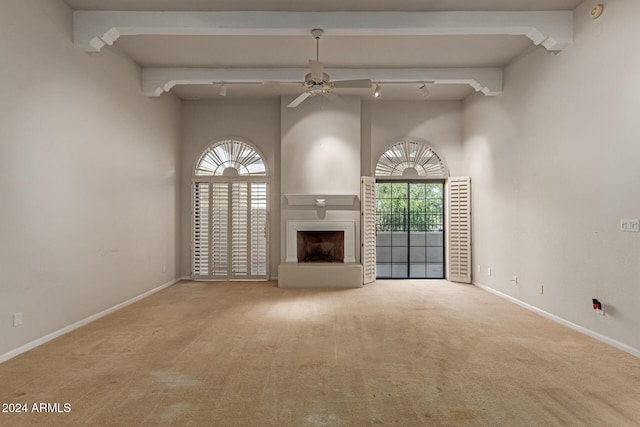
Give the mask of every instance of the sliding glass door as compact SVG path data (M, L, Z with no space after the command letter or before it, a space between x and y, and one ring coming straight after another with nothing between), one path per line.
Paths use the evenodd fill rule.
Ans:
M444 262L444 182L414 181L377 181L376 186L376 277L380 279L385 278L426 278L441 279L445 277Z

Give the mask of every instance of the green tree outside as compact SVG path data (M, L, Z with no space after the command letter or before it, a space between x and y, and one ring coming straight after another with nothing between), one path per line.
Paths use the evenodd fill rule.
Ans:
M443 216L443 201L444 185L440 183L419 183L396 182L392 183L376 183L376 211L377 231L400 231L429 232L442 231L444 227Z

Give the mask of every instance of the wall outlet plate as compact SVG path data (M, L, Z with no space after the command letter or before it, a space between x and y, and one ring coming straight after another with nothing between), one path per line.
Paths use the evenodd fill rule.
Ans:
M640 232L640 219L636 218L632 219L628 218L624 219L620 219L620 231L623 232Z
M20 312L16 312L13 316L13 326L16 327L22 325L23 320L22 317L22 313Z
M543 285L539 285L538 288L538 293L540 294L544 294L544 287Z
M489 266L487 269L487 275L490 276L491 276L491 269Z

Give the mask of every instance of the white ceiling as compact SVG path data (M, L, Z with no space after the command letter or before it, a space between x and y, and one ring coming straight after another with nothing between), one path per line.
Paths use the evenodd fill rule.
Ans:
M525 36L502 35L376 36L347 36L326 34L320 41L320 60L329 68L440 68L463 67L502 67L527 49L545 49L535 45ZM297 35L150 35L120 36L111 48L121 49L142 67L275 68L306 68L309 59L315 59L315 41L312 36ZM65 0L75 10L166 11L449 11L528 11L573 10L582 0L377 0L241 0ZM228 84L227 98L274 97L281 95L294 95L302 92L301 86L291 85ZM469 85L439 84L429 85L430 93L425 99L436 100L461 100L474 91ZM175 85L171 91L183 99L220 99L219 85L199 85ZM383 98L393 100L424 100L417 89L420 84L396 84L384 86ZM365 99L372 99L371 89L339 89L334 93L359 95Z

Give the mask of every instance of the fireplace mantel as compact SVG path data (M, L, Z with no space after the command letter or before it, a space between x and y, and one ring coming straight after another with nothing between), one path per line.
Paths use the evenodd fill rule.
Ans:
M352 206L357 196L358 195L352 194L294 194L290 193L284 195L289 206L315 206L319 207L334 206Z
M286 263L298 263L297 252L297 231L344 231L344 264L356 263L355 254L355 221L336 221L324 220L304 221L290 220L286 222Z

